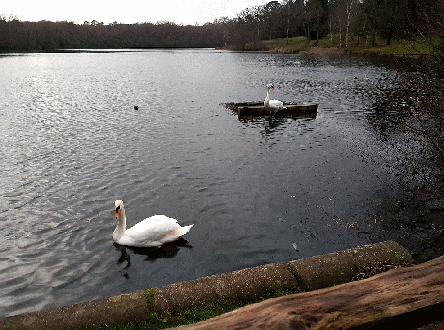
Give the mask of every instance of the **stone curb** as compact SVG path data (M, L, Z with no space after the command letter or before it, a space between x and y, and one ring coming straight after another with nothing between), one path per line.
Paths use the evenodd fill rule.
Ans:
M382 242L323 255L289 262L288 265L297 279L299 285L302 291L310 291L345 283L358 279L362 276L371 275L387 270L382 268L388 268L398 266L407 266L413 264L413 259L406 249L399 244L393 241Z
M160 313L173 313L185 309L203 307L208 304L226 299L230 299L248 303L258 301L277 291L284 292L308 291L344 283L351 281L360 273L372 275L372 269L380 269L383 265L400 266L407 266L413 263L413 259L406 249L394 241L389 241L285 263L275 263L173 284L158 288L82 303L42 311L26 313L0 319L0 329L11 330L76 329L104 325L114 325L131 322L135 324L144 322L151 310Z

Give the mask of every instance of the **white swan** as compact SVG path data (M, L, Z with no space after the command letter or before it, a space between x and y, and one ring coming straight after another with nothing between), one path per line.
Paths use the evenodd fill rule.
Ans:
M272 84L267 84L267 93L266 97L264 101L264 107L272 111L275 113L279 110L284 109L286 109L281 101L277 100L270 100L269 97L269 93L270 89L274 89L274 85Z
M193 225L186 226L182 227L178 224L176 219L170 218L163 215L155 215L145 219L127 230L126 227L126 218L123 200L115 200L116 214L116 219L118 219L118 224L113 233L113 240L117 243L121 245L140 247L157 247L167 242L172 242L188 232Z

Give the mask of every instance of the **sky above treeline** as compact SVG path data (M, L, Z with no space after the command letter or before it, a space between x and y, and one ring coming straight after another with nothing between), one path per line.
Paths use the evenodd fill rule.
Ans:
M202 25L208 22L212 23L216 19L224 17L234 18L245 8L266 4L271 0L81 0L71 1L49 0L5 0L0 6L0 14L6 15L7 19L11 15L17 16L20 21L39 21L43 20L54 21L72 21L77 24L82 24L86 21L90 22L94 20L106 24L114 22L130 24L135 23L150 22L154 23L164 21L173 22L177 24L192 25L197 24Z

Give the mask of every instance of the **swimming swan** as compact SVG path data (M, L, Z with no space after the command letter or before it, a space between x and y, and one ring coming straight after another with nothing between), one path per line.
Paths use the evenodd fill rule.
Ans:
M274 89L274 85L272 84L267 84L267 93L266 97L264 101L264 107L267 109L274 111L275 113L279 110L284 109L286 109L281 101L277 100L270 100L269 97L269 93L270 89Z
M167 242L172 242L188 232L193 225L181 227L175 219L167 217L163 215L155 215L145 219L127 230L126 229L126 218L123 200L115 200L116 214L116 219L118 219L118 224L113 233L113 240L120 245L140 247L158 247Z

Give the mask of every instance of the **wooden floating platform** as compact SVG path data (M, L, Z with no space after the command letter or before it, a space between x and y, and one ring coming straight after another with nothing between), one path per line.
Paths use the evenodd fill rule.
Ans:
M265 108L263 102L246 102L242 103L225 103L225 106L238 114L238 116L261 116L270 114L270 110ZM286 116L303 117L316 117L318 104L293 104L289 103L284 105L287 109L282 109L277 111L276 115L278 116L282 115Z

